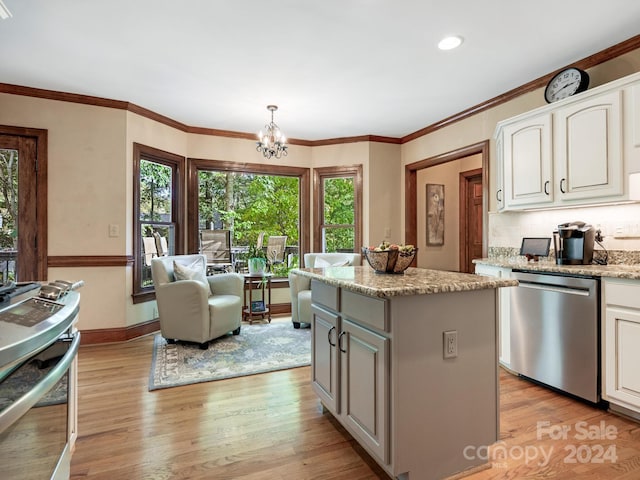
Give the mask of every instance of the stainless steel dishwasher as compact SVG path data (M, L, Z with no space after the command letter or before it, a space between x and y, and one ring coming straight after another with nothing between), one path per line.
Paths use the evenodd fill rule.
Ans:
M518 287L511 289L510 335L511 359L510 368L521 375L595 403L600 402L600 351L599 278L520 271L514 270L513 275L519 282Z

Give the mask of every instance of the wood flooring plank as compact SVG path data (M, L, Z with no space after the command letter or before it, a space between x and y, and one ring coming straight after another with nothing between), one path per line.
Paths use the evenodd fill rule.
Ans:
M329 413L323 413L319 401L311 389L309 367L152 391L148 391L153 335L119 344L82 346L79 355L79 435L72 461L71 479L105 480L120 479L178 480L182 479L287 480L291 479L328 480L383 480L389 478ZM500 441L488 450L490 455L497 455L501 447L507 456L490 458L492 468L466 476L468 480L574 479L599 480L640 480L640 425L634 421L602 411L502 371L500 377L501 426ZM616 429L615 440L577 440L574 432L565 439L539 438L538 422L547 422L551 428L569 427L574 430L579 421L594 426L602 422ZM616 461L600 463L590 461L566 462L572 447L594 450L598 446L615 447ZM531 452L551 451L550 459L542 465L538 459L518 458L516 453L527 449Z

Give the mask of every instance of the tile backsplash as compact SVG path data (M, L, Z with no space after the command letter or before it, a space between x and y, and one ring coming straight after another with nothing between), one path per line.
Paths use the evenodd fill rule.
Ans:
M523 237L551 237L559 224L578 220L590 224L601 231L604 238L603 245L609 252L609 263L640 263L640 204L628 204L626 205L616 205L534 211L493 213L489 213L489 256L508 256L509 251L518 254ZM596 250L601 249L596 244Z

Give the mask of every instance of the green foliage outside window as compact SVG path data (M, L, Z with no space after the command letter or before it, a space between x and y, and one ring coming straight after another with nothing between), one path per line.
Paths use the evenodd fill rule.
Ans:
M141 160L140 165L140 220L153 221L170 221L171 215L172 193L172 171L171 167L154 162Z
M287 235L287 245L298 245L299 239L298 225L299 221L299 180L295 177L247 174L233 172L201 171L199 175L199 211L200 229L230 229L233 233L233 245L255 245L260 232L265 232L265 239L272 235Z
M17 250L17 245L18 199L18 151L10 149L0 149L0 238L0 249Z
M354 251L355 235L355 202L354 177L338 177L324 179L324 217L323 221L324 227L323 231L325 250L326 252L349 251Z

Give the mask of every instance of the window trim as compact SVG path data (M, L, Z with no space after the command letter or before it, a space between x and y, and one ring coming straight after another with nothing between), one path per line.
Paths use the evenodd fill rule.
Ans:
M265 164L243 163L228 161L187 158L187 191L188 195L187 204L187 249L189 253L197 253L199 249L198 232L198 196L199 192L198 174L200 170L270 175L298 177L300 182L299 189L300 202L299 207L299 258L309 251L310 241L310 234L309 230L310 220L309 216L310 174L310 168Z
M181 156L152 147L133 142L133 255L134 259L133 266L133 291L132 295L134 304L155 300L155 292L153 286L141 287L142 266L141 262L142 254L142 241L139 233L141 224L140 217L140 163L141 159L152 161L169 167L173 169L172 196L172 217L175 223L175 254L181 254L184 250L183 230L184 216L184 201L183 186L184 180L185 158Z
M313 225L314 237L313 242L314 252L322 252L322 228L325 226L324 221L324 192L323 185L325 179L352 177L354 178L354 227L355 231L354 238L354 253L358 253L361 245L362 247L362 195L362 164L357 165L313 168L314 178L314 208Z

